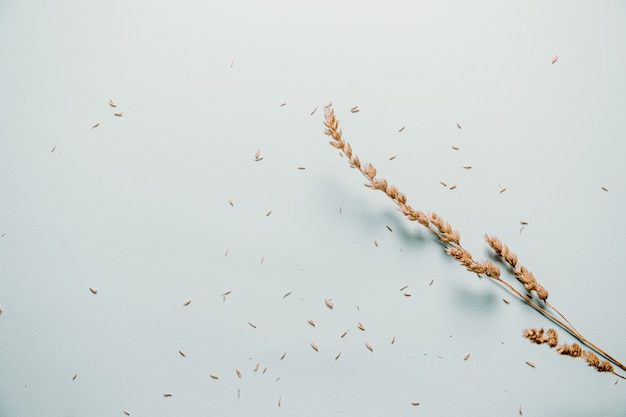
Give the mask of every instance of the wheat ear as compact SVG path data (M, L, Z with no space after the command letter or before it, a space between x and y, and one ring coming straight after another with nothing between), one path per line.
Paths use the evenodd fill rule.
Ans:
M572 345L564 344L558 345L558 336L556 330L550 328L545 334L543 328L537 329L532 328L523 330L523 336L532 342L538 344L548 344L550 348L556 348L557 353L573 357L582 357L588 364L588 365L593 367L599 372L609 372L621 378L626 379L625 377L615 372L612 364L606 360L600 360L593 352L584 350L576 343L570 344Z

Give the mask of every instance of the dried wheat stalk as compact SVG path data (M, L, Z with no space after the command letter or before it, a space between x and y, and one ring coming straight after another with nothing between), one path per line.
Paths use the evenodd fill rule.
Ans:
M490 261L475 261L470 252L461 246L459 232L453 229L449 223L435 213L426 213L416 210L407 203L407 197L385 179L376 177L377 173L376 168L370 163L362 163L358 156L354 153L350 144L343 139L339 123L330 104L325 107L324 118L325 134L331 138L330 144L339 150L348 160L350 166L359 170L367 179L366 187L384 192L398 207L401 213L411 221L416 221L433 233L444 244L446 253L454 258L468 270L479 275L486 275L504 287L521 300L568 332L581 342L626 372L626 366L590 341L574 328L565 317L547 302L549 292L539 284L532 273L526 268L518 263L517 256L496 237L485 235L485 239L492 249L510 265L514 268L515 277L522 283L530 295L526 297L510 284L499 277L501 273L499 268ZM585 355L591 358L590 364L595 361L591 355L595 356L591 351ZM554 310L563 320L552 313L548 308ZM530 292L535 291L536 298Z

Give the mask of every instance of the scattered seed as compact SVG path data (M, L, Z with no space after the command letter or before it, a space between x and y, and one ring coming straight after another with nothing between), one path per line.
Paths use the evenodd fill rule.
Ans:
M392 228L388 225L386 225L386 228L391 232L393 232Z
M261 265L264 261L264 254L263 254L260 261Z
M299 166L298 169L300 170L304 170L307 168L303 166Z
M618 383L618 379L617 378L614 384L615 385L619 384Z
M506 188L502 188L499 190L499 194L500 194L506 191Z
M333 101L328 101L326 105L325 104L325 108L327 108L331 107L333 103L331 102Z
M354 106L356 107L351 108L351 112L354 113L358 113L360 110L359 111L358 106Z
M454 184L449 187L450 190L454 190L456 188L456 184Z
M0 308L0 313L1 315L3 311L1 307Z
M340 337L343 338L346 336L349 330L349 329L347 330L342 333Z
M405 126L402 126L398 131L398 132L402 132L405 128Z
M311 342L311 344L310 344L313 349L317 352L319 351L318 348L317 344L315 342Z
M526 361L526 364L531 367L535 368L535 363L531 361Z
M281 406L281 402L282 396L279 396L277 404L279 408Z
M440 181L440 184L444 186L445 187L447 187L447 183L443 182L445 181Z
M97 294L98 291L97 288L91 287L89 289L93 294Z
M108 104L112 107L116 107L116 103L111 99L109 99Z
M128 416L131 414L129 413L125 410L123 410L123 413Z
M325 301L326 306L330 309L333 309L334 305L334 304L331 299L326 298Z
M460 129L462 129L462 126L458 123L455 125Z
M257 372L259 368L260 364L260 363L257 362L254 367L253 370L253 372Z
M393 160L398 156L394 155L390 157L389 156L389 160Z
M605 191L608 192L608 188L607 188L604 186L600 187L603 188L601 189Z
M240 397L240 388L237 388L237 395L239 399Z
M315 327L316 325L314 321L315 320L310 319L309 321L308 319L308 323L312 326Z
M510 301L506 298L504 298L502 299L504 303L508 305L509 303L510 305Z
M459 147L458 146L454 146L453 144L452 149L455 150L459 150Z
M404 295L406 297L411 297L412 295L412 294L408 292L404 292L403 296Z
M415 406L419 406L421 404L418 402L411 402L411 405Z
M183 306L188 306L191 302L191 300L186 300L183 304Z
M268 368L269 367L265 366L262 372L262 374L265 374Z
M236 369L236 375L239 376L237 377L241 379L242 378L242 374L240 370L238 369Z
M228 246L225 251L224 256L227 256L229 251Z
M371 344L369 342L365 342L365 344L366 348L372 352L373 352L373 348Z
M312 115L317 111L318 107L315 107L311 113L309 114Z
M470 169L473 167L470 165L466 165L462 167L465 169Z
M341 352L340 352L336 355L335 360L338 360L340 358L341 354Z
M123 113L121 112L116 112L115 111L114 116L121 117Z
M172 397L172 394L168 392L166 392L162 394L164 395L162 396L167 397Z
M252 327L256 329L257 327L254 323L250 322L247 323Z
M404 291L405 289L409 287L409 285L407 285L403 286L401 289L400 287L400 291Z
M99 122L95 124L92 126L92 130L93 129L99 126L101 124Z
M260 159L261 151L260 149L257 149L255 153L255 160L259 160Z
M558 59L558 54L557 56L556 54L552 56L551 60L551 64L552 64L556 63Z
M375 238L374 243L377 248L379 245L377 240Z
M396 339L395 336L392 336L391 342L392 346L394 344Z
M523 410L521 405L520 404L519 411L518 409L520 415L523 415Z
M469 359L470 355L470 353L466 353L463 358L465 362L466 361Z
M270 216L272 212L272 210L268 210L270 211L267 211L265 215L266 215L266 217Z
M218 376L214 374L210 374L210 377L216 380L220 378Z
M178 351L179 353L182 357L186 357L185 353L181 350Z
M292 294L292 291L290 291L286 293L283 295L283 298L285 298L291 294Z
M234 201L230 198L229 197L228 201L231 206L234 206Z
M522 220L521 219L520 224L524 225L528 225L528 222L524 220Z
M365 328L361 322L358 322L357 328L363 331L365 331Z
M342 214L342 206L340 206L339 209L339 213Z
M72 380L75 380L77 378L78 374L76 373L75 373L72 378Z
M431 280L429 282L428 286L431 286L433 283L435 279L436 278L431 278Z
M286 356L286 352L285 352L281 355L280 360L283 360Z
M51 153L53 153L56 149L56 145L54 145L50 152Z

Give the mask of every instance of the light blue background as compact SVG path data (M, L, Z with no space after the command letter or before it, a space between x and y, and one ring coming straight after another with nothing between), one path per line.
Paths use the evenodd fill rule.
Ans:
M626 360L623 254L625 234L624 116L626 109L626 5L620 1L581 2L251 1L208 2L80 1L7 1L0 2L0 356L0 417L116 416L127 410L131 416L280 415L514 416L522 405L525 416L622 416L626 407L625 382L589 369L582 360L564 357L520 337L524 327L551 327L547 320L486 279L478 279L447 257L425 229L405 220L383 194L365 189L362 177L326 143L322 107L332 99L345 136L358 155L406 193L415 209L437 212L460 231L462 243L478 260L491 257L482 234L497 234L551 292L550 299L585 335L622 361ZM398 290L406 284L412 298ZM264 160L253 161L258 148ZM332 297L333 311L323 304ZM561 341L573 342L561 331Z

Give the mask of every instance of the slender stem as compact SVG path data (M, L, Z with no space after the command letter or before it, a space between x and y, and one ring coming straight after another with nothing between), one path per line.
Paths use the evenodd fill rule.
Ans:
M568 319L554 306L548 302L546 301L545 303L547 307L548 307L553 310L569 324L574 330L578 331Z

